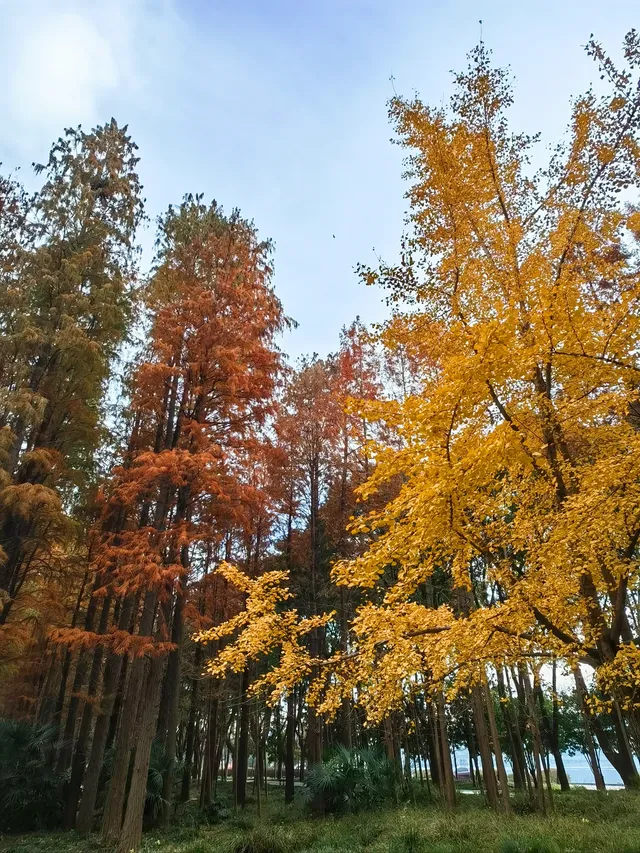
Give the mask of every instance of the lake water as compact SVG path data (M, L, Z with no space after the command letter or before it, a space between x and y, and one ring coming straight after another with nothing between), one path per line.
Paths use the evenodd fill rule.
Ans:
M564 765L572 785L579 785L594 786L594 778L587 761L580 753L573 756L563 754ZM598 753L602 773L607 786L616 787L622 787L622 782L618 773L602 754ZM459 770L468 769L468 753L464 751L456 751L456 759ZM507 767L507 772L510 772L510 765L506 761ZM552 756L551 763L554 767Z

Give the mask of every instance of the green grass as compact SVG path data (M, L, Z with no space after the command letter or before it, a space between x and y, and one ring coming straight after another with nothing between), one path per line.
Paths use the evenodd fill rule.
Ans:
M311 818L300 804L287 808L282 803L280 792L271 792L259 820L253 803L242 813L215 824L199 824L196 809L187 808L179 817L179 823L166 833L146 833L142 850L148 853L321 853L640 853L640 794L622 791L605 794L577 789L567 794L555 794L555 810L547 817L523 813L507 817L491 812L480 804L478 797L461 796L459 808L452 814L433 804L409 805L339 817ZM46 833L0 838L0 853L108 853L96 837L87 841L69 833Z

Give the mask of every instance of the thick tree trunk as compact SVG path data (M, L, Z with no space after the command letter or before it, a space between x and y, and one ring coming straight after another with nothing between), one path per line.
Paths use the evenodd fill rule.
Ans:
M574 674L577 689L590 720L592 729L605 756L619 774L625 786L630 789L636 789L640 781L633 757L628 745L628 742L622 721L616 713L613 714L613 720L618 746L618 751L614 750L608 735L596 715L592 714L586 701L588 694L585 682L579 667L575 667Z
M129 853L138 849L141 839L151 750L155 734L164 663L160 655L152 658L142 700L142 710L138 735L136 739L135 752L123 823L117 841L117 853Z
M135 745L135 741L141 693L145 682L146 659L143 655L131 661L129 677L122 703L120 722L116 740L116 750L102 824L102 835L107 840L116 841L120 836L125 798L131 760L131 752ZM139 634L150 638L155 618L157 595L153 590L145 594ZM155 719L153 733L155 735Z
M79 832L88 833L92 830L94 812L99 786L105 751L107 744L112 714L124 661L124 655L111 653L106 664L103 682L102 699L95 725L89 761L84 776L82 791L76 824L76 828ZM125 630L129 625L133 611L135 600L133 596L128 596L121 609L118 624L119 630Z

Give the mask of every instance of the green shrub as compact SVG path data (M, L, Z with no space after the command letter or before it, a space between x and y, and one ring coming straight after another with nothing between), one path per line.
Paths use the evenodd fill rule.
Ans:
M530 796L526 793L522 792L516 792L511 798L511 806L515 814L520 815L531 815L539 813L540 808L535 796Z
M396 783L393 765L379 749L349 749L337 746L326 759L310 768L307 778L307 787L312 804L316 809L331 813L350 812L394 801Z
M232 810L227 802L217 798L209 804L201 808L195 805L193 809L194 819L194 823L199 822L214 825L222 822L228 819L232 816ZM180 818L184 823L184 817Z
M16 832L53 828L61 819L62 803L60 797L62 778L48 766L48 759L55 742L57 731L53 725L39 726L16 720L0 720L0 831Z
M152 743L145 798L144 817L144 823L147 828L157 823L161 815L165 802L163 794L164 777L170 768L171 762L165 750L163 742L158 739ZM116 749L112 746L105 754L103 765L103 772L106 778L110 778ZM108 791L108 785L104 785L98 799L98 807L103 809ZM175 762L174 779L179 779L183 765L179 762Z
M147 780L147 785L145 797L145 807L144 811L145 823L152 823L158 820L165 802L163 795L164 776L169 771L171 762L166 753L163 742L155 739L152 745Z

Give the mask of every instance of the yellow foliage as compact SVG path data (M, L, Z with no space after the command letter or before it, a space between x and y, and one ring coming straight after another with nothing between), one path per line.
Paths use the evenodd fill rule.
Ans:
M510 133L505 115L513 97L506 73L492 68L483 45L473 51L469 71L459 75L449 109L394 97L390 114L409 156L411 222L400 267L363 271L364 280L387 286L399 310L380 338L387 349L408 348L420 366L420 391L404 400L359 404L369 419L383 422L398 441L375 447L375 468L359 494L364 501L392 480L403 485L387 504L351 521L352 535L371 534L368 551L334 566L333 580L367 595L351 625L352 648L328 661L312 662L300 643L302 628L293 611L277 612L276 604L286 599L281 572L252 581L227 574L247 595L247 610L211 636L241 632L221 653L211 671L242 667L248 656L281 647L281 663L264 680L277 691L322 665L309 697L330 715L342 694L355 691L370 720L378 720L401 703L417 677L453 692L483 680L488 665L554 655L591 664L600 672L602 686L634 703L640 670L629 592L638 592L638 542L640 535L640 255L628 232L638 233L638 212L628 213L624 199L640 174L640 93L636 83L640 53L637 35L627 36L628 74L610 74L612 91L599 100L590 92L574 102L568 142L556 149L546 169L531 175L528 163L534 139ZM446 579L447 601L440 603L427 600L435 576ZM588 51L601 60L601 48L592 42Z

